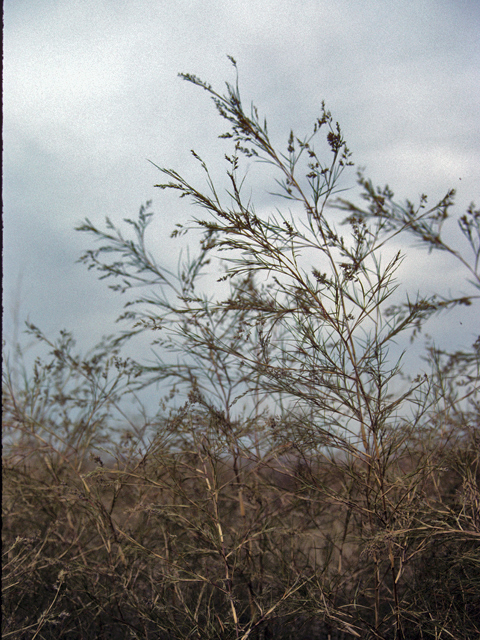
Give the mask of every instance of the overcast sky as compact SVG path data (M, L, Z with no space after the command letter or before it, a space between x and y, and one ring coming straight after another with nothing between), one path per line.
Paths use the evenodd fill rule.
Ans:
M323 100L343 129L354 159L378 185L388 183L401 200L428 193L432 202L454 186L458 191L458 210L462 212L473 199L479 204L480 166L480 5L477 0L302 0L174 0L6 0L4 4L4 305L6 338L11 339L13 329L11 309L20 303L20 320L27 317L53 337L63 328L72 329L86 349L111 329L123 303L76 260L93 241L73 228L87 216L99 226L106 215L115 221L136 216L140 205L150 199L157 214L151 245L165 264L174 265L177 259L165 241L175 223L194 213L184 199L180 201L154 188L161 176L148 160L195 176L196 167L190 153L191 148L220 168L227 146L216 137L225 130L205 92L176 78L179 71L194 73L219 88L235 78L226 54L237 58L242 93L247 104L253 99L277 140L286 140L291 127L300 138L310 132ZM428 260L424 253L416 262L420 274ZM355 186L354 170L348 179ZM424 275L438 279L438 272Z

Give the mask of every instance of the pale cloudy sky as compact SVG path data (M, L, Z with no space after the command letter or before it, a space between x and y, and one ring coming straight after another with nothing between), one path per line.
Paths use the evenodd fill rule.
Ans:
M176 256L166 240L176 222L194 213L187 203L153 188L162 178L148 160L195 176L196 168L190 153L191 147L220 169L227 147L216 136L226 130L204 92L176 78L178 72L192 72L219 88L235 78L226 53L237 58L242 93L247 103L252 99L268 120L275 139L285 142L291 127L300 138L309 133L323 99L343 129L354 159L378 185L388 183L401 200L429 193L432 202L452 187L458 188L458 210L462 212L473 199L480 204L480 4L475 0L302 0L168 0L6 0L4 4L4 304L6 339L13 335L11 308L21 301L20 318L27 317L53 337L62 328L72 329L85 347L92 346L102 334L110 332L123 303L76 260L93 241L73 228L87 216L98 225L107 215L114 221L135 217L141 204L150 199L157 214L151 246L165 264L176 265ZM428 257L423 253L416 264L420 274ZM355 186L354 170L348 179ZM438 272L423 275L438 278Z

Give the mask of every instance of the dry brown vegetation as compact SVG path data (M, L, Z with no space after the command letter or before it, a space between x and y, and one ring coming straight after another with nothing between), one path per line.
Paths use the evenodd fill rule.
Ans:
M236 460L218 442L231 438L206 414L191 427L191 445L174 452L155 439L140 458L135 447L107 467L97 454L91 465L77 464L84 443L60 451L39 442L36 459L24 464L20 460L32 453L31 441L24 449L20 440L3 465L4 636L19 638L189 638L312 638L398 637L394 615L399 610L403 636L473 638L479 627L479 574L480 510L478 486L479 432L471 431L417 454L406 449L390 467L383 496L363 463L347 456L343 459L302 451L293 445L286 456L285 447L272 448L258 457L248 449L236 452Z
M255 112L245 115L237 88L229 85L223 97L195 77L185 77L210 92L221 115L231 123L236 152L228 158L231 207L223 205L211 182L208 195L198 191L172 170L163 170L171 182L162 186L176 189L210 212L211 219L195 222L204 232L199 257L181 266L177 279L157 265L144 245L150 214L142 207L138 221L129 221L136 238L128 241L109 221L104 232L87 222L82 226L104 244L82 258L104 276L122 279L116 290L128 291L133 284L158 288L128 307L129 329L82 358L67 331L51 343L31 324L30 330L50 352L22 379L7 361L3 381L3 637L14 639L176 639L415 640L469 640L480 636L480 427L478 397L479 341L468 351L450 354L430 345L423 370L416 378L401 377L401 362L388 355L388 349L406 330L418 335L425 323L444 311L475 302L475 294L391 302L396 259L383 268L376 257L387 242L409 232L432 249L446 251L460 260L478 291L479 213L472 207L458 222L474 260L457 253L442 239L441 226L453 202L453 193L432 208L396 205L388 188L376 190L360 176L366 208L338 199L335 205L348 212L349 238L340 237L326 209L341 171L351 163L340 129L324 109L314 131L325 130L330 163L321 163L309 140L289 139L287 155L276 152ZM304 208L305 221L297 226L293 217L260 218L241 197L240 158L258 155L279 170L286 197ZM122 345L137 332L161 331L160 348L178 359L147 366L120 358ZM231 295L221 300L197 294L202 270L218 249L226 252ZM155 417L141 412L133 422L125 414L121 399L158 380L172 388ZM307 156L307 176L301 183L297 164ZM267 286L256 286L255 274L268 271Z

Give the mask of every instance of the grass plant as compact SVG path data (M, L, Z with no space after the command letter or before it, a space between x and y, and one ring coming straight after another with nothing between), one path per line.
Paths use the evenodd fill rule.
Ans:
M175 170L161 168L161 189L175 190L203 213L173 231L174 238L194 233L200 238L197 255L179 262L178 274L167 270L154 257L147 242L152 213L148 204L122 229L107 219L104 229L87 220L78 228L98 241L80 259L120 294L130 295L123 318L125 329L83 358L68 331L52 342L31 324L29 330L50 352L21 378L4 365L3 536L3 638L17 639L77 639L314 640L440 640L480 638L479 339L468 350L451 352L430 342L418 372L406 372L400 350L442 315L477 303L479 287L480 213L473 205L458 220L462 249L452 246L441 229L453 217L454 192L430 207L425 197L400 205L388 187L376 188L360 173L358 203L340 196L342 173L351 170L351 156L341 130L324 105L310 135L301 139L292 132L283 151L275 146L256 108L244 109L237 81L222 94L189 73L182 78L206 91L230 129L222 136L231 149L225 156L228 188L221 191L198 152L191 152L204 173L206 188L196 186ZM403 294L398 281L406 239L412 237L434 257L449 254L464 270L466 278L454 293ZM258 161L269 164L283 208L257 211L246 179ZM165 392L158 413L129 418L121 402L127 394ZM137 334L150 334L158 355L154 364L122 358L122 350ZM211 282L212 265L220 284Z

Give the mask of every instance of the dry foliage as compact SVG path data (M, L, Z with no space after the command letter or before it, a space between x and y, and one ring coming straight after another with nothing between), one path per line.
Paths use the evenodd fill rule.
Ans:
M208 219L191 221L203 234L198 257L181 264L177 275L162 269L146 248L146 231L152 214L143 206L138 219L127 221L136 234L132 241L109 221L104 232L87 221L80 229L95 235L101 246L86 252L81 260L115 282L111 287L126 294L139 285L149 292L127 303L125 332L104 342L86 358L76 354L72 337L65 331L52 343L32 324L28 329L49 348L50 355L20 381L7 362L4 369L3 544L3 637L15 639L99 638L184 639L305 639L353 640L471 639L480 635L479 340L466 352L449 353L430 345L423 370L415 379L402 374L402 359L392 355L403 334L418 339L424 324L456 306L476 303L477 294L399 299L394 278L402 258L399 253L384 265L380 257L384 247L409 233L431 250L447 252L464 266L474 290L479 289L479 212L472 207L458 220L466 248L458 252L442 237L442 225L450 215L453 192L429 210L423 196L418 206L397 204L389 188L376 189L360 174L366 207L335 197L340 176L352 162L340 129L324 106L311 137L303 140L291 134L285 154L275 150L255 108L246 115L237 86L228 85L225 96L191 75L183 78L205 89L231 128L224 137L233 142L234 152L226 158L230 188L223 198L203 161L194 153L207 176L208 192L197 189L175 171L162 168L169 181L161 187L175 189L208 212ZM280 189L296 214L260 216L243 193L242 163L261 159L271 164ZM158 381L173 388L155 417L141 412L135 422L125 416L122 398ZM121 347L137 333L154 331L159 353L175 356L147 366L121 357ZM203 271L221 255L230 294L200 294ZM313 148L313 137L325 131L327 162ZM337 210L347 211L345 236L338 234ZM178 226L173 235L181 236L188 230Z

